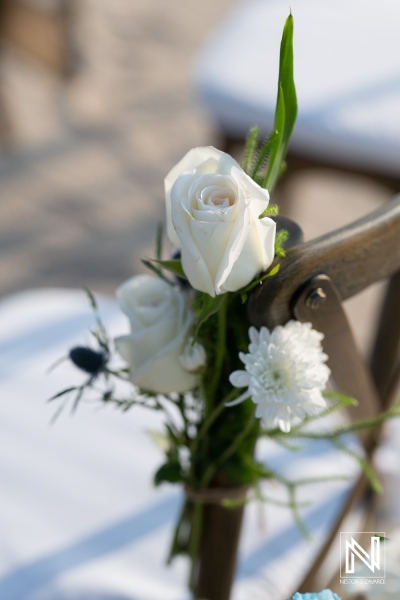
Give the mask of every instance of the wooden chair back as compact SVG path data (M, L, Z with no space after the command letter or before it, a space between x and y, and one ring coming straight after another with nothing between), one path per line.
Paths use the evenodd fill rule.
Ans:
M279 272L256 289L249 302L249 314L252 324L259 328L263 325L272 328L291 319L312 323L314 328L324 333L323 347L329 358L328 362L335 386L339 391L358 400L358 407L350 410L352 419L373 417L390 405L400 374L398 355L400 333L400 195L376 211L342 228L308 242L303 242L301 232L297 225L285 219L277 225L289 229L291 242L286 257L282 260ZM389 279L369 364L364 360L356 346L347 318L342 306L342 301L360 292L377 281L385 278ZM356 483L331 533L317 560L303 581L300 591L309 591L324 561L344 519L369 488L363 474ZM368 457L371 457L380 437L376 431L362 437Z

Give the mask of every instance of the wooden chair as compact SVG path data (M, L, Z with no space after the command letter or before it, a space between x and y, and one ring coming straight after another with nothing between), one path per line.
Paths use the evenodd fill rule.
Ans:
M359 400L359 406L351 409L351 418L368 418L389 407L400 375L398 356L400 333L400 195L381 208L349 225L306 243L302 242L302 233L297 225L283 218L278 225L290 230L290 247L277 275L268 280L253 293L249 303L250 319L257 328L264 326L272 328L293 318L303 322L311 322L314 328L324 333L323 346L329 357L329 362L335 387L340 391ZM362 358L357 348L341 302L360 292L375 282L386 277L389 281L368 366ZM316 562L306 576L301 586L302 591L312 590L314 581L340 528L345 517L368 490L365 477L360 476ZM379 440L378 432L374 431L362 437L367 456L371 458ZM332 584L339 584L338 576Z

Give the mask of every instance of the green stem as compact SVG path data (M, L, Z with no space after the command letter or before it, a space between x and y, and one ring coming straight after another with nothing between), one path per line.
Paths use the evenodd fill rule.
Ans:
M204 420L200 428L196 437L193 441L191 452L191 456L194 457L197 450L200 442L204 437L209 430L212 425L221 413L225 407L226 403L233 399L233 398L237 393L237 389L233 388Z
M189 586L193 593L195 593L196 580L197 576L198 557L200 548L203 519L203 513L204 507L202 503L196 502L194 505L194 511L192 519L192 525L189 544L189 555L191 562L191 566ZM220 456L213 464L208 467L202 479L200 488L206 488L221 465L233 455L250 432L253 427L255 420L254 412L246 426L233 442Z
M308 417L307 422L303 422L298 425L294 426L289 434L281 432L279 429L271 430L262 430L260 433L261 436L267 436L271 438L290 436L290 438L297 438L333 440L343 435L367 429L373 429L383 424L386 420L400 416L400 402L394 405L390 410L381 414L374 418L361 420L357 422L329 431L322 432L306 431L302 431L302 429L305 425L314 420L313 417ZM317 416L317 418L325 415L325 410L322 414Z
M213 375L209 389L209 397L204 400L211 402L211 406L213 406L215 395L221 375L221 372L226 352L226 316L227 310L228 294L225 294L224 298L220 306L217 317L217 325L218 331L216 343L216 348Z
M188 428L189 422L186 414L184 397L183 394L179 394L177 405L181 414L183 422L184 430L184 436L186 440L188 437Z
M236 452L242 443L250 433L253 427L256 418L254 413L243 430L226 449L215 462L208 467L201 481L200 489L206 488L219 468Z
M195 592L197 581L198 559L200 547L203 521L203 504L197 501L194 505L194 510L192 518L191 530L189 544L189 554L191 565L189 580L189 588L193 593L193 597L196 598Z

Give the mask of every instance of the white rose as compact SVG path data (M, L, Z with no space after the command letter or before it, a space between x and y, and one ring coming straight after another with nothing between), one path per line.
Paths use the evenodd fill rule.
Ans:
M260 272L266 270L274 259L275 223L271 218L258 219L268 206L269 194L249 177L232 157L212 147L201 147L190 150L180 162L170 171L165 180L168 237L174 245L181 249L182 267L192 287L213 296L242 288L252 281Z
M193 321L192 313L186 310L184 296L179 290L161 279L146 275L139 275L128 280L117 289L117 298L122 310L129 318L131 326L131 334L119 337L115 341L117 350L128 363L130 371L130 380L144 390L158 393L185 392L195 387L198 383L198 376L185 369L179 358L182 354L189 338L189 331Z

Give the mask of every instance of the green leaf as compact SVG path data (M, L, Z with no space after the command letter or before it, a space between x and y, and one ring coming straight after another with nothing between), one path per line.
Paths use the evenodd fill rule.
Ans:
M324 391L323 393L323 397L331 400L335 400L343 406L356 406L358 405L358 401L354 398L346 395L339 392L333 391Z
M163 482L175 483L183 480L183 476L180 464L177 462L167 462L162 465L157 471L154 477L154 482L155 486L159 485Z
M150 259L145 261L143 260L141 261L145 264L150 262L150 264L155 263L161 267L161 269L167 270L167 271L171 272L181 278L187 279L182 267L180 260L166 260ZM153 265L154 270L158 268Z
M271 195L278 180L282 158L283 138L285 119L285 106L282 85L279 81L278 90L278 95L275 114L274 127L276 134L276 142L270 153L267 171L263 184L263 186L267 189Z
M373 534L374 536L379 538L379 540L384 542L386 541L390 541L391 538L390 538L376 534L376 533Z
M85 287L84 286L84 290L87 295L91 306L94 311L97 312L98 308L96 299L93 293L89 288Z
M73 386L65 389L52 396L52 397L47 400L47 402L50 402L63 396L79 389L81 389L77 386Z
M166 424L166 428L168 433L169 438L173 445L176 447L180 446L182 443L182 439L180 439L176 433L172 428L170 425Z
M357 461L365 475L368 479L373 491L380 494L383 490L383 488L374 469L367 459L357 453L343 443L338 440L333 440L333 443L341 450L350 456Z
M279 80L283 91L285 107L285 123L283 137L283 141L285 145L283 153L285 157L288 144L293 130L297 115L297 101L296 90L294 80L294 62L293 39L294 24L292 15L290 14L285 24L282 39L280 51L280 65Z
M225 299L224 293L213 298L204 292L200 298L200 306L199 313L197 319L197 324L194 335L194 340L196 340L199 331L201 327L207 320L213 314L217 313Z
M259 277L244 288L238 291L241 295L243 302L243 297L250 291L258 285L260 284L268 278L273 276L277 274L280 268L280 264L276 264L272 269L265 274Z
M246 457L246 467L250 470L257 475L257 478L266 479L274 479L274 472L269 469L263 464L257 461L251 457Z
M280 49L280 59L277 100L274 125L274 129L277 133L277 142L271 149L270 157L264 184L271 194L274 189L280 175L283 162L285 158L297 115L297 98L294 80L293 63L293 31L294 27L291 13L285 22Z
M159 277L164 279L163 274L160 268L156 267L150 260L142 259L141 260L141 261L147 268L158 276Z

